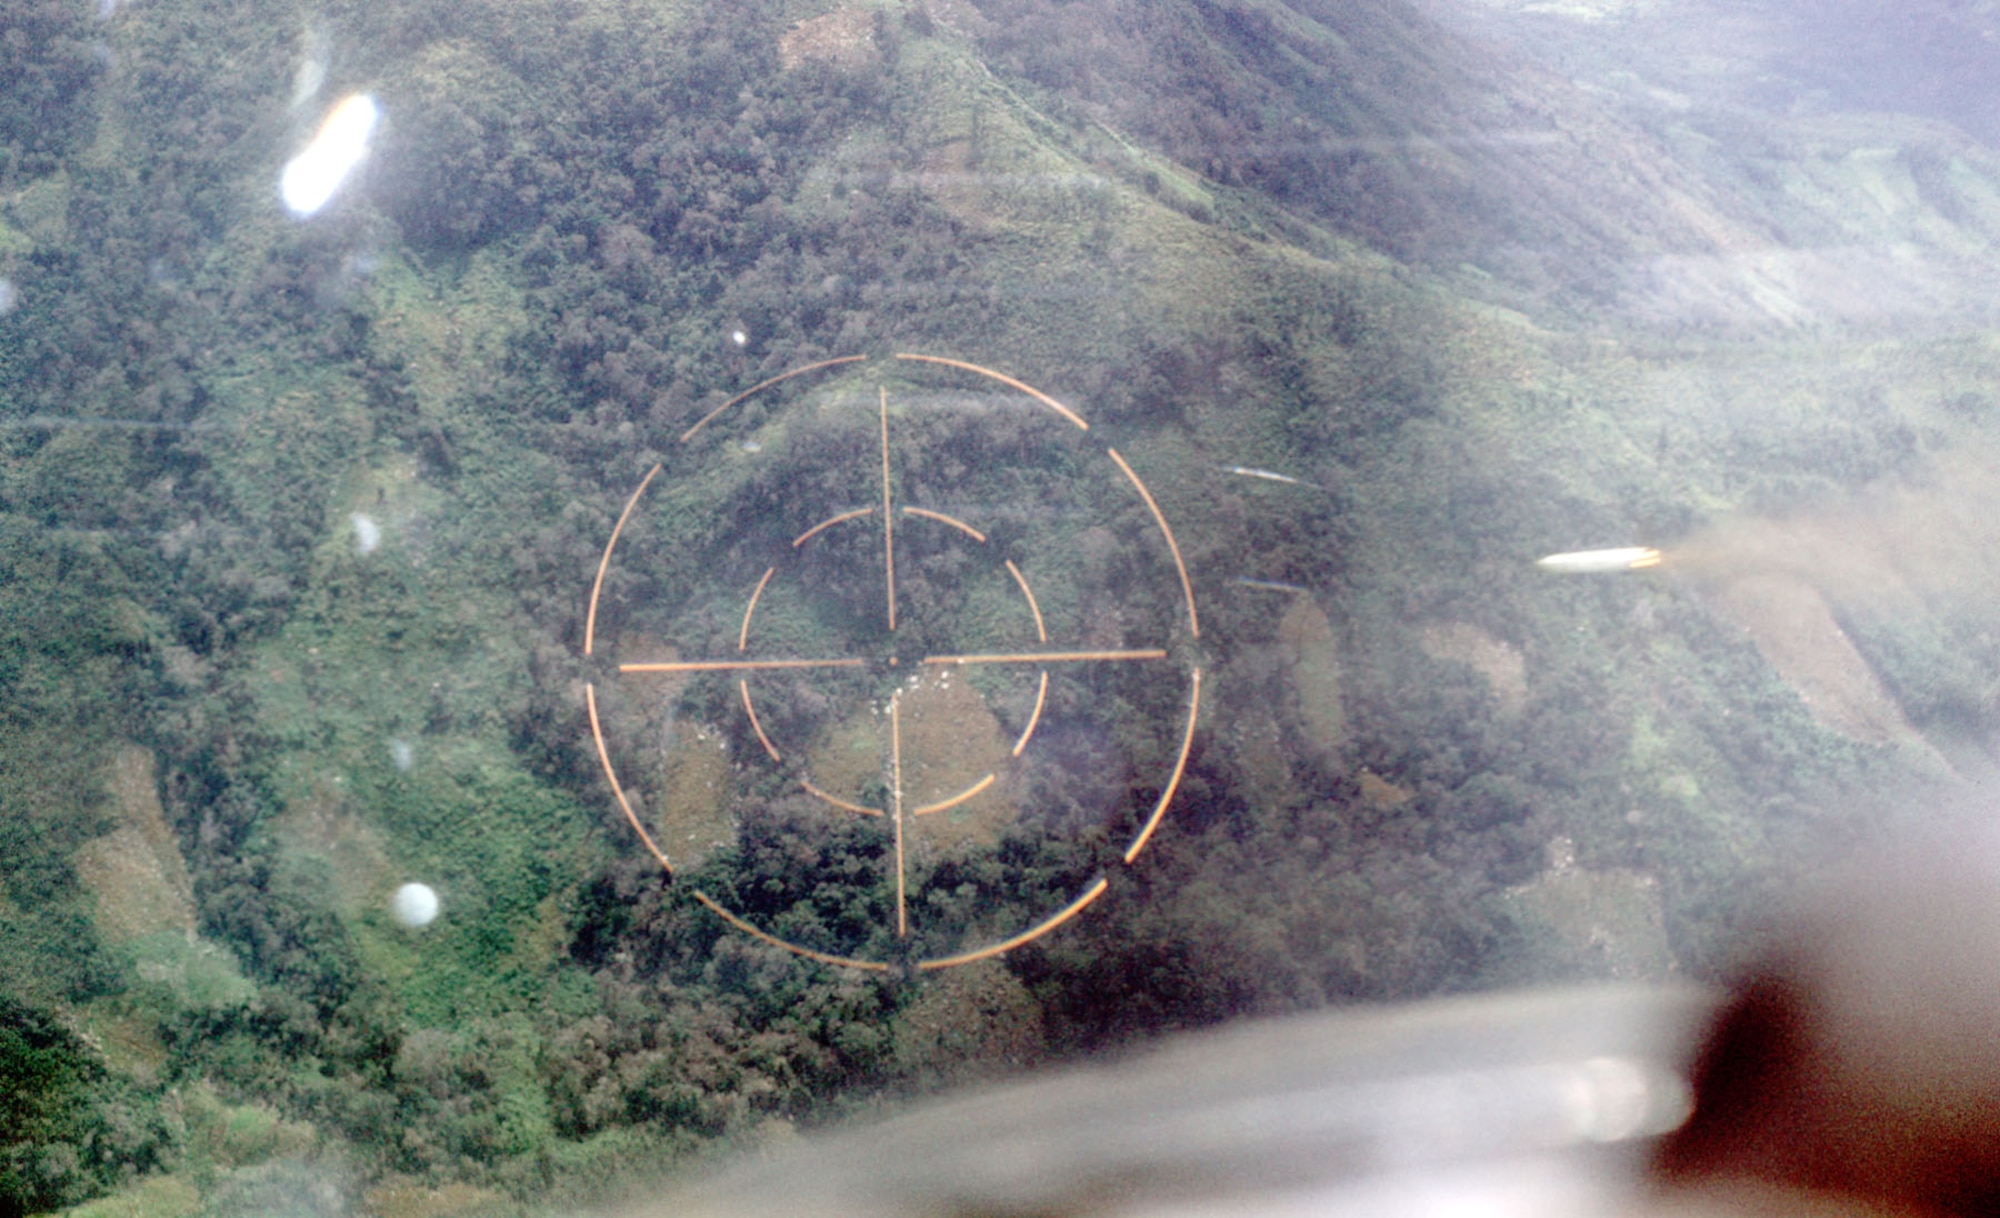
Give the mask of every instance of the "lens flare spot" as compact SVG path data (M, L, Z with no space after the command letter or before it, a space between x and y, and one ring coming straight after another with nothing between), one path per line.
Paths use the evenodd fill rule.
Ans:
M281 194L287 209L300 218L315 214L328 203L350 173L366 156L369 141L380 119L379 108L372 97L360 93L345 98L331 110L308 146L285 166L281 178Z
M351 516L354 548L357 554L365 557L373 553L379 546L381 539L380 526L370 517L361 513L356 513Z

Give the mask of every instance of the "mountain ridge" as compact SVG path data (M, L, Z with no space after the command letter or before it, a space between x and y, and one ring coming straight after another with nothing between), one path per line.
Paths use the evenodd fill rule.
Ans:
M338 1197L338 1209L524 1213L918 1091L1238 1016L1636 968L1711 976L1757 895L1781 885L1798 842L1952 785L1920 757L1820 719L1729 614L1731 585L1773 561L1759 518L1811 523L1868 488L1923 520L1926 483L1995 427L1993 343L1923 331L1954 298L1911 289L1907 313L1845 315L1758 262L1802 233L1872 249L1877 222L1835 223L1854 199L1906 200L1911 244L1980 270L1990 165L1935 125L1834 115L1809 158L1808 123L1701 98L1684 107L1460 36L1410 5L993 0L925 4L548 2L333 5L296 34L249 0L162 0L105 16L57 12L56 62L101 37L109 59L77 84L96 131L35 144L16 120L42 92L0 88L0 271L19 296L0 316L0 843L0 1001L24 1004L54 1069L33 1143L0 1144L0 1203L48 1210L130 1182L126 1165L155 1164L216 1212L268 1212L274 1197ZM862 832L808 836L797 792L745 780L725 797L739 835L671 884L636 844L602 778L582 686L609 676L582 644L592 580L637 482L655 467L661 566L609 580L605 603L662 649L743 637L732 573L791 492L835 495L847 432L792 381L729 443L681 445L687 425L766 379L831 356L949 349L1071 401L1143 476L1179 535L1202 620L1203 708L1180 789L1144 861L1063 931L940 988L826 969L728 929L687 892L696 883L833 954L879 939L882 893L821 880L873 873L882 844ZM1106 818L1072 839L1021 833L920 876L915 898L963 928L1029 924L1160 796L1127 762L1159 741L1103 711L1146 691L1058 684L1059 747L1014 793L1022 825ZM1979 592L1995 581L1963 526L1937 549L1962 575L1887 597L1807 563L1783 570L1921 733L1976 738L1996 725ZM116 823L102 789L137 745L157 763L162 808L192 878L199 944L116 936L75 862ZM1077 495L1041 470L985 507L1057 573L1050 619L1111 636L1145 616L1119 607L1116 547L1062 514ZM369 87L389 117L354 188L309 222L279 211L275 175L326 103ZM596 707L612 725L700 739L732 781L762 751L728 685ZM1540 553L1642 541L1711 565L1594 582L1545 577ZM1853 149L1919 128L1955 150L1936 171L1967 196L1953 221L1904 152L1852 160ZM980 445L945 427L912 452L933 486L970 486ZM440 923L418 934L388 918L387 894L419 871L445 898ZM906 576L940 598L958 578L943 551ZM797 603L786 623L802 647L832 636ZM643 794L680 772L641 758ZM1833 285L1849 294L1880 282L1866 264Z

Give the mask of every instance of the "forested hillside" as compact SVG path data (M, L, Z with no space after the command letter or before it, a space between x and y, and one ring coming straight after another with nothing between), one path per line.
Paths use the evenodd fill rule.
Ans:
M1399 0L721 0L339 0L12 0L0 10L0 1213L473 1215L539 1213L894 1100L1236 1017L1558 979L1712 977L1774 890L1833 841L1963 798L2000 717L1990 517L2000 346L1959 309L1998 267L2000 159L1936 116L1764 113L1743 93L1575 62L1606 51L1580 26L1551 60ZM806 681L730 682L700 676L613 688L624 662L748 653L753 623L802 656L876 629L875 585L815 566L800 531L895 496L972 520L904 519L903 628L943 651L1072 645L1198 670L1199 711L1176 767L1187 692L1114 669L895 687L934 769L1003 775L966 812L935 816L906 900L929 929L903 936L902 846L859 819L832 829L776 759L793 748L862 803L902 800L875 722ZM280 205L278 175L340 97L359 91L384 115L368 158L326 211L301 219ZM997 369L1087 417L1091 449L1046 456L985 380L893 358L914 351ZM1031 927L1102 876L1104 895L1048 936L961 969L915 966ZM1659 570L1566 579L1533 566L1549 552L1657 545ZM794 954L725 923L704 898L820 955L903 954L872 972ZM671 876L630 828L601 760L617 760L642 818L680 860ZM1126 481L1087 473L1112 449L1178 539L1171 561ZM654 467L623 565L592 595L608 540ZM440 894L435 924L400 924L389 900L409 880ZM764 550L808 555L760 603ZM810 364L862 355L747 398L754 386Z

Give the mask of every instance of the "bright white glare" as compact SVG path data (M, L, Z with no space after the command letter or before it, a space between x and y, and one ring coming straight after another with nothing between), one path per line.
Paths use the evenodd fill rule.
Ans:
M345 98L330 111L311 143L285 166L281 180L281 192L286 208L299 217L310 216L322 208L331 198L351 170L365 157L369 140L379 120L379 110L373 98L361 93Z
M315 96L324 81L326 73L326 64L323 59L310 56L301 60L295 75L293 105L301 105Z
M414 766L414 747L409 741L401 738L394 738L389 741L388 748L392 762L398 771L408 773Z
M1302 485L1302 480L1296 477L1268 470L1238 465L1226 465L1219 468L1226 472L1241 476L1290 485Z
M354 513L351 517L355 550L361 556L368 556L380 545L380 528L374 520L363 513Z
M1643 1064L1626 1058L1597 1057L1568 1068L1556 1085L1576 1140L1603 1143L1621 1142L1643 1134L1663 1132L1679 1124L1686 1116L1685 1101L1658 1095Z
M0 278L0 315L4 315L12 311L18 303L18 293L11 281L5 278Z
M1544 570L1568 574L1598 574L1646 569L1661 564L1662 556L1658 550L1648 547L1624 547L1608 549L1554 554L1537 560L1536 566Z
M731 339L734 344L741 347L747 344L748 338L747 334L743 330L739 329L733 331L731 335Z
M424 927L434 920L439 910L439 900L434 890L425 884L412 882L402 885L395 893L392 902L392 915L399 924L412 929Z
M1456 1218L1600 1218L1608 1214L1630 1212L1622 1179L1554 1157L1532 1156L1430 1168L1420 1172L1360 1174L1354 1178L1329 1178L1323 1184L1292 1189L1283 1186L1211 1198L1171 1199L1148 1195L1142 1207L1122 1207L1109 1211L1108 1218L1238 1218L1253 1213L1259 1218Z

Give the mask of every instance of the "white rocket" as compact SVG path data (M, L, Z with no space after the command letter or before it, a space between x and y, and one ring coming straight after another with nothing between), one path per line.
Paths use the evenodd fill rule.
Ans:
M1661 551L1648 547L1624 547L1553 554L1537 560L1536 566L1547 571L1569 574L1600 574L1645 569L1659 565L1662 560Z

